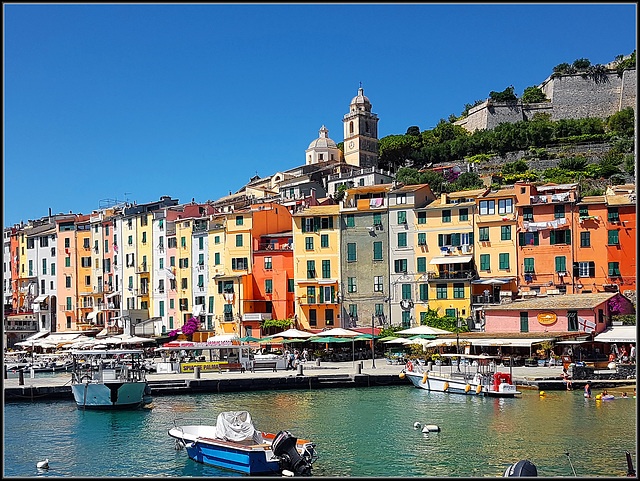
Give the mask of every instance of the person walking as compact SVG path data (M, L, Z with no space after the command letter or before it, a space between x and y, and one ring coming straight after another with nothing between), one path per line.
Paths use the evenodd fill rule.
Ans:
M291 364L290 357L290 352L287 348L284 353L285 363L286 366L285 370L289 370Z

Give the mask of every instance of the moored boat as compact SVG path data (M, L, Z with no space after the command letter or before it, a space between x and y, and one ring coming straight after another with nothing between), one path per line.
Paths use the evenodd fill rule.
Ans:
M263 474L284 474L304 476L310 475L312 464L317 458L314 444L308 441L297 439L287 431L280 431L276 435L256 430L250 414L246 411L220 412L214 424L202 424L203 418L194 419L174 420L174 427L169 430L168 434L175 439L177 449L185 448L189 458L201 463L250 475ZM185 424L196 420L199 424Z
M462 354L443 354L444 357L458 358L458 363L450 365L450 372L443 372L441 365L438 371L430 370L419 364L409 361L401 372L401 376L406 377L415 387L427 390L470 395L500 397L513 397L522 393L517 390L510 373L496 372L494 361L501 358L493 356Z
M71 351L72 359L72 380L71 387L77 406L83 409L105 409L134 408L150 402L150 389L146 380L146 374L143 363L143 350L75 350Z

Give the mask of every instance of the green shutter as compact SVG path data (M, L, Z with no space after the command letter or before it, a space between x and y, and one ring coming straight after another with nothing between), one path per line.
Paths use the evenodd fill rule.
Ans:
M565 236L566 244L571 244L571 230L567 228Z
M331 215L329 218L329 229L333 229L333 218Z
M335 303L335 286L331 286L331 302L334 303Z
M524 232L520 232L519 234L518 232L518 242L520 246L524 246L525 244L525 234Z
M452 236L452 245L457 246L461 245L460 244L460 233L453 233Z
M551 230L550 233L550 245L555 245L556 243L556 234L555 230Z
M438 246L442 246L444 245L443 242L443 234L438 234Z
M534 244L535 246L539 245L539 232L534 232Z
M301 229L302 233L306 233L306 219L305 217L301 217Z
M426 258L424 257L418 257L417 262L417 271L423 273L421 272L426 272Z

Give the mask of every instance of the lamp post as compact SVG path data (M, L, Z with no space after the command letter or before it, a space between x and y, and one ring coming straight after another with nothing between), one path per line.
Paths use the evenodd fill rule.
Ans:
M456 323L457 327L456 331L457 337L456 335L457 349L457 354L461 353L460 352L459 345L459 333L461 325L461 320L459 317L458 312L458 308L456 308ZM458 372L460 372L460 358L458 358L457 369Z
M372 330L371 332L372 336L371 340L372 354L372 369L375 369L375 353L374 344L375 340L374 335L374 315L372 312L371 323Z

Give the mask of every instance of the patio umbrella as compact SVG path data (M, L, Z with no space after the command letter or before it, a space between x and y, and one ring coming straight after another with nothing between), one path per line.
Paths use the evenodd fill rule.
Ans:
M378 339L378 342L383 342L393 340L399 338L396 336L388 336Z
M262 339L252 337L250 336L244 336L246 337L239 338L236 340L243 342L258 342Z
M305 338L309 338L314 336L315 334L309 332L303 331L296 329L292 328L282 332L274 334L270 336L265 336L272 338L276 337L291 338L298 338L296 339Z
M362 334L355 331L348 330L341 328L333 328L326 331L321 331L319 334L323 336L339 336L356 337Z
M407 341L411 341L409 339L405 338L394 338L394 339L386 341L385 340L385 344L403 344Z
M398 334L403 335L413 335L426 334L433 335L446 334L450 334L453 332L425 325L415 327L395 332Z
M283 340L279 337L275 338L271 337L265 337L258 341L260 345L261 344L281 344Z

